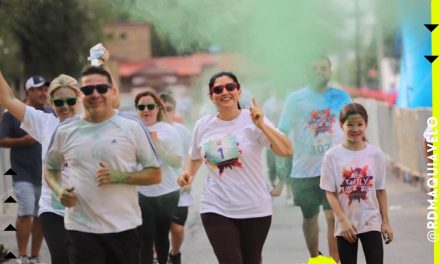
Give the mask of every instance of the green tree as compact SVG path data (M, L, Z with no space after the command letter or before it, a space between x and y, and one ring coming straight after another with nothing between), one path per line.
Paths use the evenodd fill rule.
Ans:
M0 5L0 17L2 17L2 26L0 26L0 38L11 51L7 54L2 54L2 48L0 44L0 65L3 71L7 72L10 68L12 76L16 77L21 75L26 77L35 74L39 74L49 78L55 77L61 73L77 76L80 70L86 63L89 48L93 45L102 41L102 25L107 22L115 21L127 13L118 9L104 0L62 0L1 0Z

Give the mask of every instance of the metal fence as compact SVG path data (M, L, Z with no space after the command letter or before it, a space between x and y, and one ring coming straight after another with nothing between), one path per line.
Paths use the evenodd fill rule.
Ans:
M10 195L13 193L12 188L12 180L11 176L7 175L3 175L10 167L9 153L9 149L0 148L0 175L2 175L0 181L0 215L5 210L3 201Z
M367 109L369 116L368 128L366 137L368 141L378 146L384 151L392 166L407 175L423 179L426 174L426 163L424 157L424 148L423 133L427 126L426 120L432 115L432 108L426 108L407 109L394 107L382 102L370 99L363 99L357 98L355 101L361 104Z

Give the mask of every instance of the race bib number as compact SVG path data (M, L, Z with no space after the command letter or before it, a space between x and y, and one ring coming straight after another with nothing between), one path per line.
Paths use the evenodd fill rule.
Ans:
M210 164L216 165L223 162L230 160L237 159L240 155L237 145L237 140L235 136L231 136L233 137L228 137L214 141L210 141L204 144L203 147L205 154L206 158Z
M330 149L332 145L332 141L331 137L317 137L319 138L315 138L308 143L310 144L307 144L308 152L310 156L322 156L326 151Z

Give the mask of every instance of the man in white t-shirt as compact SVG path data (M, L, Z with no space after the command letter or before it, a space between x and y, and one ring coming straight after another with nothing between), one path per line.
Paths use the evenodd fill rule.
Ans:
M58 127L52 139L46 158L45 179L66 208L65 225L67 231L69 260L71 264L80 263L139 263L139 250L140 238L138 228L142 222L136 185L149 185L159 183L161 178L160 165L154 147L145 127L137 120L116 113L111 106L115 93L109 73L103 69L91 66L82 71L81 77L84 111L84 116L69 119ZM59 185L61 172L64 167L68 167L69 179L68 187Z

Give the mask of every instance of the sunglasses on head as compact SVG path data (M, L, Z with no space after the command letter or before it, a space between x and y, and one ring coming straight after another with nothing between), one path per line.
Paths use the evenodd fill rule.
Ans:
M69 106L73 106L75 105L77 101L77 97L71 97L73 98L57 99L52 99L52 103L57 107L61 107L65 105L63 104L67 104Z
M90 85L81 87L80 90L81 90L83 94L87 96L92 94L94 91L96 89L98 93L103 94L107 93L107 92L110 87L108 84L100 84L96 85Z
M229 83L221 85L213 86L211 89L211 93L220 94L224 92L222 91L226 88L227 91L233 91L238 88L238 84L234 82L233 83Z
M150 110L154 110L157 106L157 104L139 104L135 107L140 111L144 111L146 109Z

